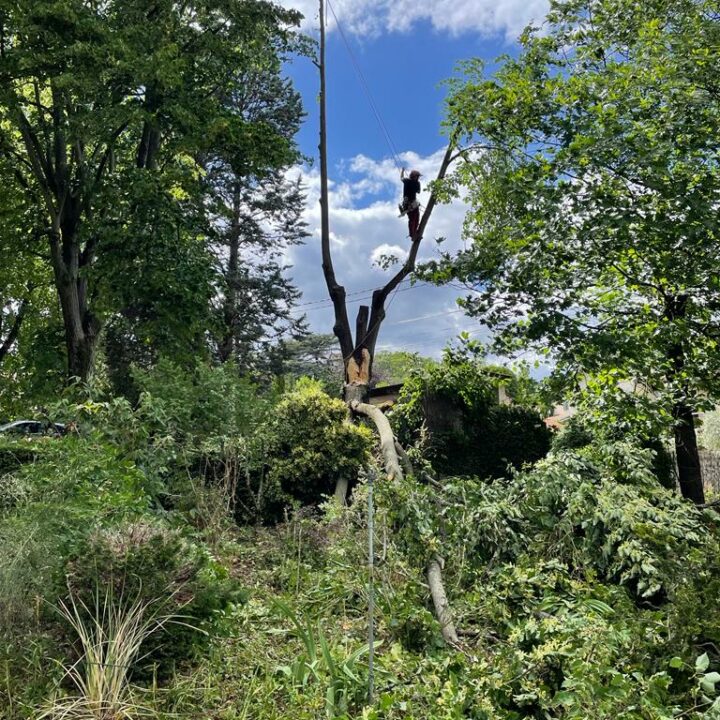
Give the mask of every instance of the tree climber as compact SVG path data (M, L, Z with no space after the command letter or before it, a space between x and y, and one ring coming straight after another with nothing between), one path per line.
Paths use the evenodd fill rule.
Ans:
M403 185L403 201L399 204L400 218L407 213L408 219L408 228L411 239L415 242L420 218L420 207L417 197L421 190L419 179L422 176L418 170L412 170L409 174L408 178L405 177L405 168L401 169L401 178Z

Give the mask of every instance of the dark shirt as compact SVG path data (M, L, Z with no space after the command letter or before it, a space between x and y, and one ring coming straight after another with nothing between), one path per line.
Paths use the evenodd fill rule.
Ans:
M403 193L404 197L408 199L409 203L415 201L417 195L421 190L421 186L419 180L415 179L407 178L403 178L402 180L404 188Z

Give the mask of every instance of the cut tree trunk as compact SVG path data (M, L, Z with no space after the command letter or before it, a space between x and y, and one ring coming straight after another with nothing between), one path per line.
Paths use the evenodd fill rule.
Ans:
M389 422L382 411L378 408L367 403L356 402L352 402L350 406L352 410L365 416L372 420L376 427L380 438L380 447L387 475L389 480L398 479L403 479L403 474L397 452L395 448L395 439Z
M705 503L704 490L693 414L692 409L683 403L677 403L673 409L673 415L675 422L674 437L680 489L683 497L692 500L695 504L700 505Z

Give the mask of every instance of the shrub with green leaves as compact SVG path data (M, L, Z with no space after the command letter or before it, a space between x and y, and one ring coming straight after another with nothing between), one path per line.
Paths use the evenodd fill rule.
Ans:
M172 618L163 626L163 632L149 636L142 649L142 660L132 671L137 675L146 669L162 676L167 676L177 663L189 658L207 643L208 632L217 616L233 604L244 602L246 596L237 582L231 579L226 568L215 559L205 548L159 521L142 520L110 528L99 528L73 550L64 569L63 587L58 588L58 596L79 601L87 607L95 607L97 597L109 592L117 602L140 602L152 608L153 613Z
M82 434L42 441L42 451L1 478L0 539L4 550L0 559L0 664L19 682L24 677L28 694L54 677L41 669L54 660L74 662L71 630L56 611L59 602L73 596L91 609L110 586L117 602L148 602L157 610L182 616L167 624L163 633L152 634L133 673L154 672L167 675L176 664L194 656L196 648L206 643L227 608L244 599L238 585L189 524L185 516L165 510L157 500L164 486L159 475L133 461L133 443L128 439L113 443L108 441L109 428L101 428L105 421L86 425ZM116 430L118 437L137 439L135 425L125 423L125 402L120 405ZM113 403L89 408L96 415L112 412ZM27 654L38 653L35 663L29 663Z
M448 354L441 364L415 373L406 382L392 414L392 422L401 444L408 446L423 443L424 455L436 471L444 475L466 475L484 477L501 477L507 473L508 466L517 468L542 458L550 448L550 433L537 410L520 406L497 405L497 381L480 363Z
M715 511L700 510L660 486L652 470L652 451L621 442L610 445L590 445L579 451L557 451L530 470L490 483L466 477L446 480L440 489L408 482L399 487L378 489L382 505L392 504L397 539L404 544L406 554L424 563L432 552L441 551L446 559L446 578L459 627L472 630L479 662L459 668L450 704L462 716L511 720L546 717L643 720L673 717L720 707L714 688L715 670L720 664L720 625L710 608L720 586L720 518ZM708 662L700 672L695 669L695 659L707 652Z
M315 381L304 381L297 384L294 390L284 395L274 408L272 417L267 424L264 449L265 481L272 490L267 492L265 517L278 519L283 506L295 504L306 505L319 503L324 497L332 493L338 480L346 480L352 484L367 461L374 437L368 428L351 423L345 403L327 395Z

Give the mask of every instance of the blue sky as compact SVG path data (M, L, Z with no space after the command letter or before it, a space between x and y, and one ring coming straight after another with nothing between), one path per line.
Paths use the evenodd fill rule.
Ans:
M442 156L445 143L441 128L445 91L442 82L453 75L458 61L478 56L491 64L500 54L516 52L515 38L528 21L540 22L547 7L547 0L435 0L425 6L405 0L334 0L333 5L353 53L403 165L420 168L425 180L432 179ZM353 324L357 306L369 296L369 289L382 285L388 274L374 263L381 254L393 254L401 258L409 245L406 222L396 217L401 185L390 148L359 83L348 52L330 14L327 54L328 78L328 143L332 250L338 279L352 297L348 308ZM379 337L379 348L409 350L435 356L462 329L481 340L487 332L456 309L457 288L403 284L391 303ZM319 238L319 179L316 162L313 166L294 169L292 175L301 174L309 195L305 215L311 234L305 245L288 251L289 272L304 295L298 313L306 313L313 332L332 332L332 314L321 272ZM287 70L303 96L307 117L298 138L303 154L316 159L318 138L317 71L309 60L297 59ZM462 222L466 209L461 202L435 210L419 255L425 260L437 252L436 237L444 237L443 249L460 247ZM317 3L313 0L282 0L282 4L295 7L306 15L302 29L317 37Z

